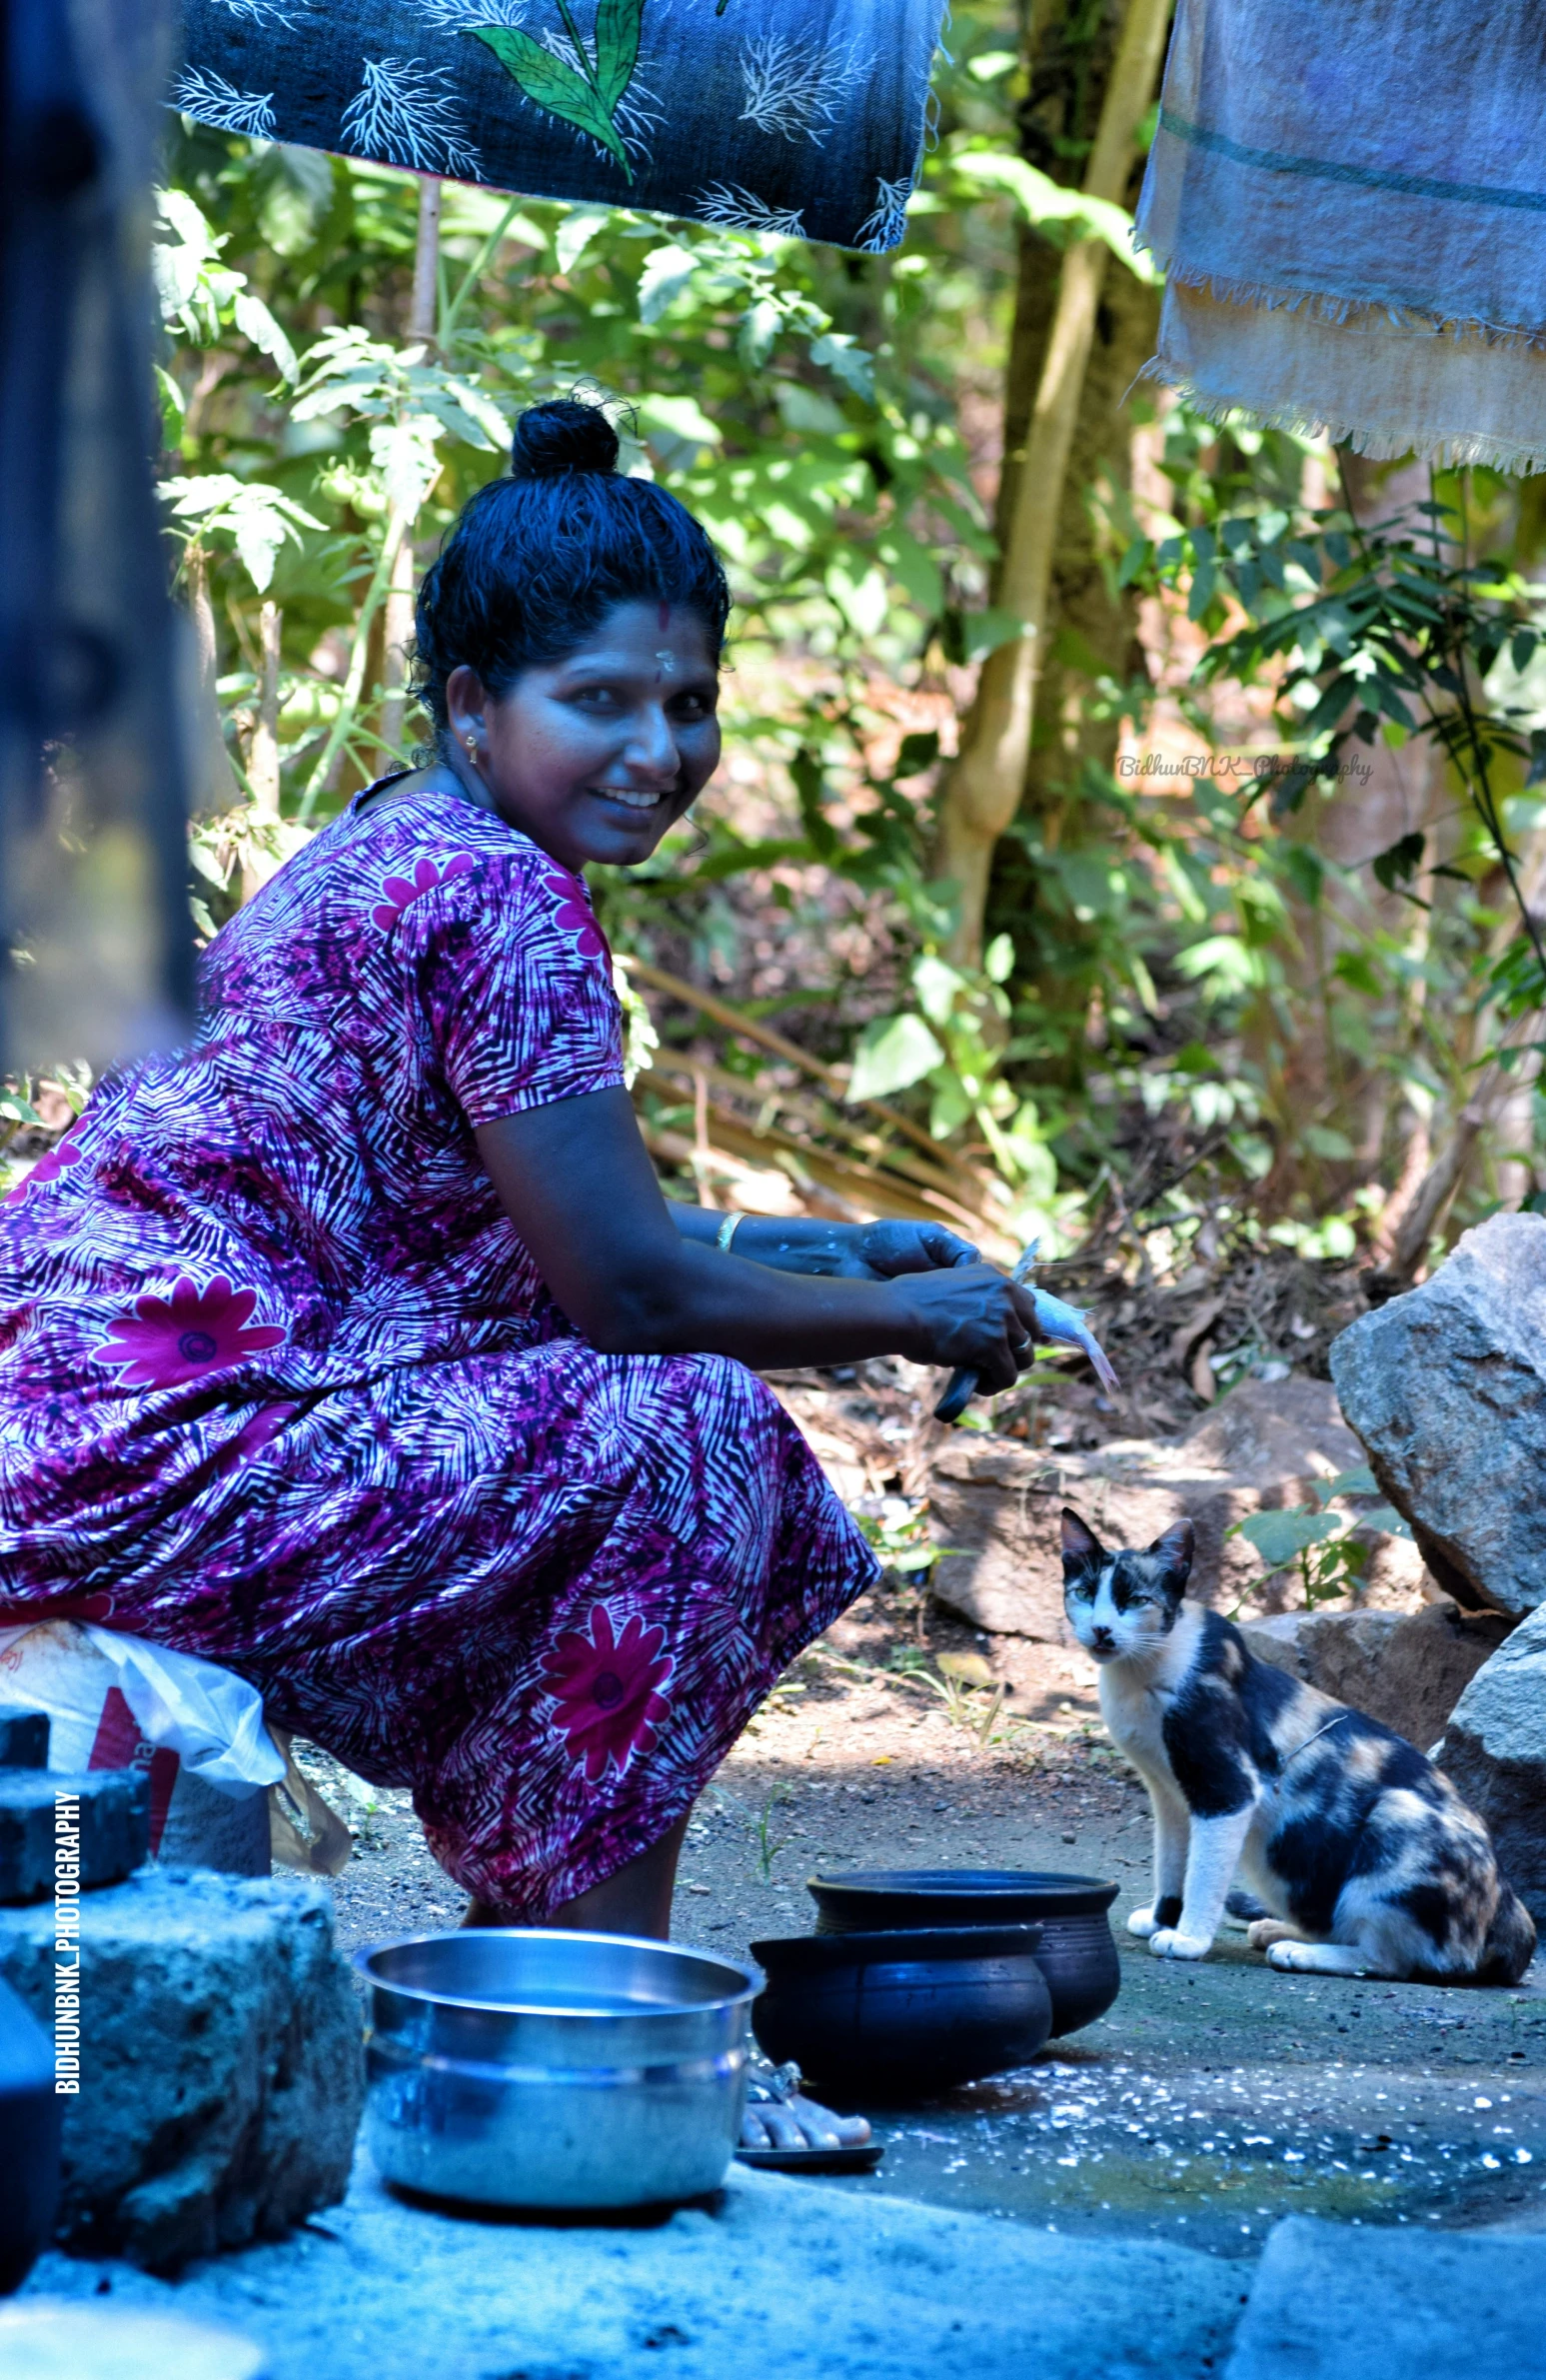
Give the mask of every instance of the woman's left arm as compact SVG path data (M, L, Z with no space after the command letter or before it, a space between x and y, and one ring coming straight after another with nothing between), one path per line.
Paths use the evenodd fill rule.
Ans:
M789 1218L746 1215L737 1223L732 1244L737 1255L775 1270L817 1276L876 1279L982 1261L977 1248L943 1226L930 1222L883 1220L858 1225L810 1217ZM727 1219L724 1212L667 1200L672 1220L685 1240L714 1244Z

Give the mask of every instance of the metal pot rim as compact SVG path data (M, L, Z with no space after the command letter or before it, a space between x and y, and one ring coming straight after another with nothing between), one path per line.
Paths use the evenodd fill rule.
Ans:
M702 1959L741 1979L741 1988L703 2000L640 2006L627 2010L628 2019L676 2019L749 2005L765 1987L761 1969L718 1952L700 1950L650 1937L635 1937L570 1929L527 1927L492 1927L473 1929L440 1928L368 1944L355 1952L352 1963L370 1988L432 2005L505 2015L538 2017L551 2021L595 2022L598 2018L616 2021L622 2011L557 2007L541 2002L462 1994L392 1979L374 1971L371 1962L382 1953L456 1939L461 1930L474 1930L482 1938L516 1937L581 1942L643 1949L673 1957Z

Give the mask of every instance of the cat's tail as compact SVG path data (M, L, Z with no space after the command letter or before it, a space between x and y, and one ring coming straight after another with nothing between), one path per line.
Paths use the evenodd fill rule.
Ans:
M1522 1980L1536 1949L1537 1931L1530 1914L1508 1883L1500 1878L1499 1901L1485 1940L1475 1979L1481 1983L1512 1986Z

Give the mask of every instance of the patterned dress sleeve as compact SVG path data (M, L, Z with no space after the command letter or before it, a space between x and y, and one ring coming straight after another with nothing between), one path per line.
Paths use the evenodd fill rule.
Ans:
M512 859L481 857L456 887L446 884L439 930L431 935L420 983L449 1088L473 1126L624 1083L622 1014L612 981L611 955L582 882L545 855L525 848Z

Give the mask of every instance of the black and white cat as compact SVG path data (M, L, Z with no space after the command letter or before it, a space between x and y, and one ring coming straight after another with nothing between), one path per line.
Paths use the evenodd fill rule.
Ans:
M1099 1665L1100 1702L1110 1735L1148 1787L1155 1824L1155 1900L1127 1921L1158 1956L1200 1960L1212 1945L1236 1871L1269 1914L1250 1926L1248 1940L1282 1970L1514 1984L1529 1965L1537 1940L1531 1917L1498 1871L1488 1830L1439 1770L1392 1730L1254 1658L1236 1626L1183 1598L1195 1546L1191 1522L1179 1521L1145 1550L1106 1551L1080 1517L1066 1506L1061 1517L1065 1607L1078 1640Z

